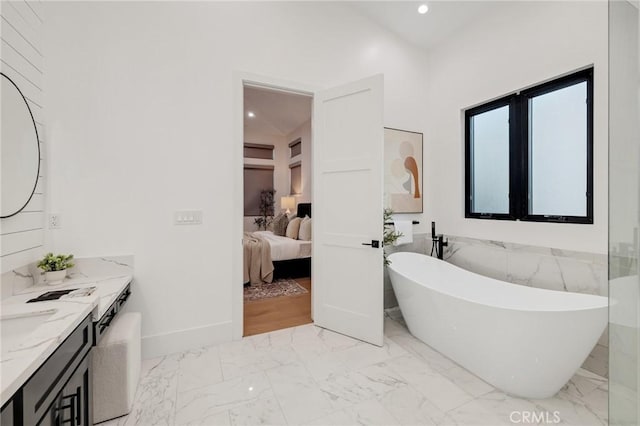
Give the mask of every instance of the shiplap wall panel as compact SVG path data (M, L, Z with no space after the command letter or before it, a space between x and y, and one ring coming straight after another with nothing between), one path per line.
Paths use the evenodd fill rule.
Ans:
M41 45L41 37L40 28L36 27L32 27L16 8L15 3L23 3L20 1L2 1L2 16L7 19L3 19L9 26L13 26L19 34L23 35L28 42L32 44L35 49L42 52Z
M40 177L38 180L34 194L44 194L44 187L45 189L44 178L42 177Z
M3 234L5 235L30 230L42 229L44 222L44 212L26 212L3 220Z
M44 69L44 58L42 52L43 3L20 0L13 1L2 1L0 8L0 70L11 78L20 89L26 98L35 120L40 143L41 158L40 176L35 193L23 211L14 216L0 221L0 256L3 272L19 267L34 261L43 254L44 230L46 221L45 206L45 189L44 178L46 145L44 137L45 131L45 115L42 86Z
M26 265L33 262L43 256L43 249L41 245L39 246L14 253L6 258L7 259L7 265L11 264L15 266L10 266L8 270L14 269L18 267ZM3 258L3 267L5 262Z
M44 194L40 194L34 193L31 199L21 213L33 212L44 211Z
M1 254L3 257L27 249L38 247L43 245L43 233L41 229L37 229L35 230L26 230L22 232L6 234L0 236L1 246Z
M39 106L34 104L28 100L28 103L32 113L34 120L37 126L37 124L44 124L44 118L43 109Z
M33 1L26 1L26 3L33 11L38 19L40 24L44 23L43 22L43 6L41 1L35 1L31 0Z
M24 56L26 60L33 64L34 67L42 71L44 62L42 54L22 35L11 25L7 25L3 30L2 37L4 42L20 54Z
M26 78L12 67L11 65L4 62L4 49L0 50L2 56L0 60L0 71L8 75L19 88L22 93L27 100L31 100L39 104L43 104L42 95L42 89L30 80Z
M27 78L18 70L13 67L12 64L5 62L4 56L5 52L3 48L1 51L0 70L12 79L20 89L23 94L28 100L32 100L38 104L42 104L42 90L39 85L38 85Z
M23 74L32 81L35 82L39 80L42 74L42 63L38 66L36 58L29 56L30 52L22 52L16 47L3 38L2 41L2 45L3 59L13 67L22 71ZM3 33L9 31L3 29Z
M9 3L9 6L15 8L19 14L30 26L36 30L35 33L40 43L39 34L39 30L42 23L41 19L35 13L33 9L26 1L22 0L10 0L6 2Z

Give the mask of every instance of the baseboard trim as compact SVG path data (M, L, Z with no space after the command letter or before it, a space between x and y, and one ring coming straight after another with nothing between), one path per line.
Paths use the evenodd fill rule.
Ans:
M227 321L205 326L142 337L142 358L147 359L205 346L214 345L232 340L232 321Z

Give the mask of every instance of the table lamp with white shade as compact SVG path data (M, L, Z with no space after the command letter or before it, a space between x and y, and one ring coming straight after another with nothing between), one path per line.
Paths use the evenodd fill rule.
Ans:
M291 209L294 209L296 204L295 201L295 197L291 196L283 196L285 197L281 197L281 207L282 209L286 209L286 213L288 216L291 212Z

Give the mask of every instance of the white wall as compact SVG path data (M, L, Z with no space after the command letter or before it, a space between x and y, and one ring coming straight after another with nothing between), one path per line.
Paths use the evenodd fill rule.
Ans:
M505 2L499 12L477 20L463 32L429 52L427 101L428 109L425 139L425 205L432 206L433 216L425 215L425 220L436 220L439 232L468 237L598 253L607 253L607 1L590 2ZM594 63L594 225L584 225L464 219L464 151L463 110L468 108L587 66Z
M385 126L425 131L425 55L342 5L277 2L236 3L168 2L46 2L45 47L48 63L45 85L50 116L48 134L57 151L51 167L52 208L62 215L64 228L56 232L52 241L57 251L71 251L78 255L133 253L137 259L131 309L143 312L143 346L146 357L231 338L231 299L232 275L230 245L239 243L240 236L232 233L233 176L240 164L234 164L233 71L240 70L320 87L328 87L378 73L385 73ZM203 209L204 223L200 226L172 226L172 213L179 209Z
M239 70L318 87L328 87L380 72L385 74L385 126L425 133L425 213L413 216L421 221L414 232L427 232L430 220L437 220L439 232L478 238L606 253L607 198L606 105L606 34L607 8L605 2L527 3L504 4L502 13L479 19L462 33L426 55L346 7L337 3L241 2L184 3L170 2L44 2L46 13L44 51L48 61L44 83L48 115L47 140L55 149L49 165L51 210L61 214L63 229L49 233L56 251L70 251L80 256L132 253L136 256L136 279L130 308L143 312L144 349L147 356L231 338L231 244L239 243L239 236L232 233L234 183L230 178L240 166L233 161L234 137L233 72ZM462 109L590 64L595 63L595 225L575 225L464 220ZM203 209L205 222L200 226L174 227L171 222L174 209Z
M0 49L1 54L0 71L11 78L26 98L35 120L40 142L41 159L39 180L34 195L23 211L16 215L0 221L0 249L1 274L34 261L43 255L44 248L45 202L45 192L46 184L44 179L46 167L45 156L45 125L43 85L44 60L42 42L43 22L44 16L42 3L36 1L4 2L0 6L0 30L2 42ZM3 182L3 186L11 183Z

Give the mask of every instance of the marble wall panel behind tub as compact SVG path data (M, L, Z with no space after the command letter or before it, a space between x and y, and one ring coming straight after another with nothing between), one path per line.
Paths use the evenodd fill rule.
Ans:
M464 239L445 236L448 240L448 244L444 251L444 260L467 270L472 271L481 275L497 279L503 281L508 281L507 262L507 251L505 243L495 241Z
M449 236L449 246L445 248L444 259L448 262L477 273L512 283L546 289L602 295L607 297L607 256L603 254L586 253L500 242L473 239L464 237Z
M444 259L467 270L515 284L560 291L567 291L608 296L607 269L607 255L572 251L502 242L473 239L464 237L449 236L449 245L445 248ZM585 369L606 377L608 373L608 332L606 329L597 345L583 365Z

